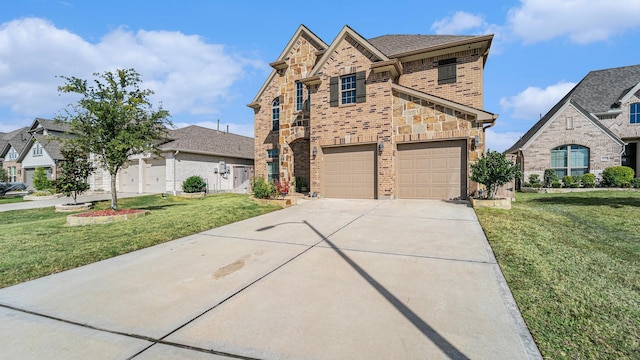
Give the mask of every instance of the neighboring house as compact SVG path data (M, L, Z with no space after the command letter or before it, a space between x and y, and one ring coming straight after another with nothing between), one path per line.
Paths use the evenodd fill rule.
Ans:
M611 166L624 165L633 168L637 178L640 167L640 158L637 154L640 137L640 65L636 65L589 72L583 79L521 138L506 152L515 156L524 174L522 181L526 181L531 174L539 174L541 179L545 169L553 168L561 180L564 175L581 175L587 173L592 173L599 177L604 169Z
M146 193L160 193L164 192L177 193L182 191L182 182L191 176L198 175L206 181L208 192L232 192L247 193L249 186L249 182L253 169L253 138L196 126L187 127L168 131L169 141L161 145L160 156L145 154L133 156L117 174L117 190L121 192ZM91 190L97 192L110 191L110 174L104 169L98 169L89 179Z
M0 164L5 171L9 182L23 182L22 164L18 160L19 156L25 149L31 136L28 132L29 127L24 127L0 136Z
M36 168L41 167L45 169L48 180L56 180L57 174L59 163L64 160L60 150L62 146L61 138L69 136L69 128L68 124L40 118L36 118L28 131L30 137L24 150L18 156L17 162L21 163L23 175L23 182L27 185L28 189L34 189L33 184L33 177Z
M366 39L346 25L330 45L326 43L301 24L276 61L270 64L274 69L249 106L255 112L255 176L292 183L296 176L303 178L310 184L310 191L322 197L353 198L410 198L465 199L478 188L469 178L469 167L485 150L485 130L494 124L498 115L483 110L483 73L493 36L409 35L388 35Z

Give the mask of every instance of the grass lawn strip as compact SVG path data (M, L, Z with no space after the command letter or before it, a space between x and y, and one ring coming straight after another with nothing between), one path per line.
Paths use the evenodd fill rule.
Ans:
M251 201L248 196L235 194L221 194L199 199L187 199L169 196L165 200L158 195L119 199L119 207L123 209L144 209L152 211L148 216L138 219L115 223L75 227L65 226L67 213L56 213L53 207L38 209L9 211L1 213L0 236L0 288L87 264L161 243L280 209L278 206L264 205ZM109 201L96 203L95 209L108 209Z
M511 211L477 209L478 216L523 316L544 357L551 359L599 359L640 358L640 215L640 193L624 191L619 192L603 191L601 192L557 194L518 194Z
M25 201L22 196L7 196L3 197L0 197L0 204L14 203L19 202L23 202Z

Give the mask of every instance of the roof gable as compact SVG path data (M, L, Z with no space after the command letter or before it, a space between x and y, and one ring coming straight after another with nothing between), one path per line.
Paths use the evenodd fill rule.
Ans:
M233 157L247 159L254 159L254 138L220 131L193 125L182 128L173 130L169 130L169 141L161 145L161 151L177 151L212 155Z
M370 54L369 59L373 62L390 60L387 56L371 44L364 38L348 26L345 25L318 62L309 76L314 76L319 75L326 62L332 57L333 53L342 41L349 38L355 42L357 48L362 51L364 50Z
M31 136L28 132L30 127L23 127L8 133L4 135L4 139L0 139L0 158L3 158L12 146L14 147L19 154L23 152L26 147L29 140Z
M62 133L66 133L70 132L70 128L69 123L66 122L47 119L40 118L36 118L30 127L29 132L35 132L41 128L50 131Z
M589 72L573 90L571 97L590 113L595 114L605 113L617 109L616 103L619 103L626 96L635 93L631 90L640 83L640 65L622 67L593 71Z

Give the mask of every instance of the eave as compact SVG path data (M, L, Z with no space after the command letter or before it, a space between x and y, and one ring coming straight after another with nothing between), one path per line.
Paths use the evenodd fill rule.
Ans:
M403 72L403 68L401 62L397 59L388 60L372 63L371 67L374 73L379 73L389 71L394 78L398 78Z
M486 59L494 35L485 35L443 44L435 46L404 53L393 55L393 58L397 58L402 62L407 62L427 58L435 57L456 52L468 51L469 50L478 49L479 53Z
M254 109L254 110L258 110L262 107L261 106L259 102L253 102L246 105L247 106Z
M281 60L269 63L269 65L277 71L280 71L285 70L288 68L288 64L286 59L282 60Z
M322 83L322 80L320 76L316 75L317 76L312 76L298 80L305 85L310 86L314 85L318 85Z

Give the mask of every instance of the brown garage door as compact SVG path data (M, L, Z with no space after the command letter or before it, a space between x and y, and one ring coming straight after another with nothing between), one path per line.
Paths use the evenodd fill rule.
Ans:
M403 144L398 144L398 197L408 199L460 199L466 197L466 140L449 141Z
M358 146L353 146L330 148L323 149L324 155L324 170L323 174L324 192L324 196L330 198L348 198L371 199L375 199L375 170L376 166L375 145L362 145Z

